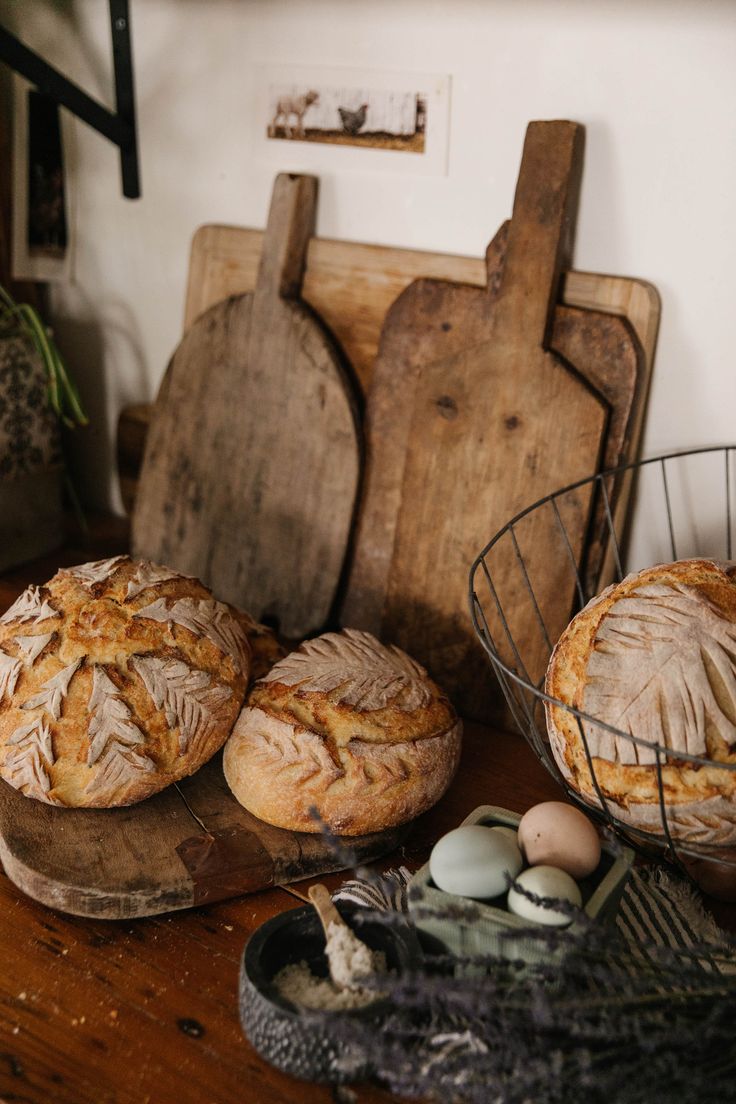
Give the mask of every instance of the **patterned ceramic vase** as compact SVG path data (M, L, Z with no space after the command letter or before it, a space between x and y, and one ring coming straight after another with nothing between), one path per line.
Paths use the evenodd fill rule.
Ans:
M62 516L62 461L59 424L47 400L47 377L41 358L29 342L15 331L0 331L0 570L41 556L59 545L63 539Z

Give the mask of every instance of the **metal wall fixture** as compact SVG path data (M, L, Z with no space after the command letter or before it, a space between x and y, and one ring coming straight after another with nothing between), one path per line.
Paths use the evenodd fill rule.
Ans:
M0 59L36 87L117 146L120 151L123 196L137 199L140 195L139 169L128 0L109 0L115 84L116 111L113 112L95 100L24 44L4 27L0 26Z

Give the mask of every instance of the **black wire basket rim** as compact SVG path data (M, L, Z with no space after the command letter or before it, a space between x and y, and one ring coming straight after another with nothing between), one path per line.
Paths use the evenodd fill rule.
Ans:
M728 458L732 452L736 452L736 444L687 448L631 462L590 475L542 497L519 512L496 533L474 560L469 573L469 601L471 618L475 632L494 667L501 670L520 686L531 692L546 705L556 706L577 718L578 723L587 722L615 736L655 753L657 766L661 764L662 758L688 762L698 766L712 766L736 772L736 762L723 762L681 751L637 737L550 695L539 686L532 683L506 664L488 642L485 633L476 616L476 609L481 607L474 586L476 572L493 546L507 533L512 532L515 524L538 508L570 492L592 483L601 483L606 479L653 464L695 455L704 455L721 452ZM697 558L710 559L705 556Z
M652 464L693 455L703 455L716 452L724 452L728 454L736 450L736 442L732 444L694 447L657 455L644 459L631 462L591 474L542 497L520 511L498 530L474 560L470 570L470 588L471 599L473 594L472 579L478 566L490 550L504 534L510 531L515 524L534 510L548 502L592 482L602 482L604 479Z

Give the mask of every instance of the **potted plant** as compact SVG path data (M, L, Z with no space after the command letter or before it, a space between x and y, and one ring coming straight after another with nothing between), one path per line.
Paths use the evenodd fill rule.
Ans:
M63 538L63 486L66 476L62 450L61 426L86 425L88 420L81 406L78 394L52 337L35 309L29 303L17 303L0 285L0 570L43 555L59 545Z

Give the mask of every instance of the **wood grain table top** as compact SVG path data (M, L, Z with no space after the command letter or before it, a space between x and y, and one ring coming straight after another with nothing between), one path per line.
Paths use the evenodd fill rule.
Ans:
M4 1104L238 1104L330 1104L332 1089L291 1080L262 1061L241 1033L237 1009L239 957L248 938L265 920L306 900L308 881L211 906L135 921L98 921L63 915L29 900L0 872L0 1101ZM480 804L498 804L521 813L537 801L560 797L559 789L520 736L468 724L461 768L448 793L435 808L418 820L404 846L382 862L383 868L403 865L415 870L426 858L433 842ZM58 567L114 554L127 547L126 523L119 519L94 518L93 535L85 544L73 538L57 554L5 574L0 581L0 608L4 609L29 582L44 582ZM395 1099L374 1086L355 1086L356 1104L380 1104ZM736 906L713 905L714 914L724 926L736 931ZM332 889L350 873L322 878Z

